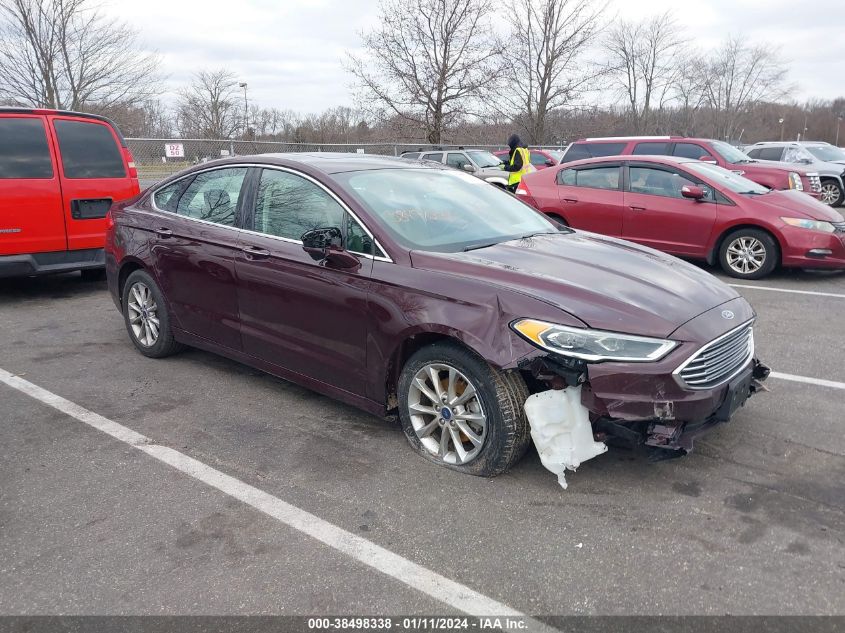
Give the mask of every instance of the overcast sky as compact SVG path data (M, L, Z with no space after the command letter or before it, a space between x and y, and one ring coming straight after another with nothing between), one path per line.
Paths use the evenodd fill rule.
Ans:
M334 105L355 105L349 90L350 79L342 65L345 52L359 47L359 32L377 24L378 0L238 0L224 3L219 0L105 0L105 11L136 26L146 47L157 50L162 58L162 71L168 76L163 87L163 98L170 102L174 88L189 81L193 70L226 67L248 84L249 98L266 107L271 106L303 112L317 112ZM809 98L831 99L845 94L845 13L842 0L815 0L806 3L789 0L612 0L608 18L635 18L672 10L691 44L701 49L713 47L728 34L739 34L752 41L772 44L789 64L791 81L796 87L794 98L800 101Z

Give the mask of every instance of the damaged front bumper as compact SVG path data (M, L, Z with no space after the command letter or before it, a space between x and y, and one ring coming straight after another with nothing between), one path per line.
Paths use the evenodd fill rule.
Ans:
M755 357L751 358L739 372L726 382L709 389L686 389L672 376L677 367L677 359L648 364L614 363L587 364L569 359L555 358L550 355L533 359L522 367L547 389L562 389L581 386L581 403L589 413L595 439L600 441L613 440L634 446L641 445L653 447L657 458L682 455L691 451L695 439L715 426L728 421L751 395L766 388L762 384L771 370ZM661 453L661 448L672 453Z

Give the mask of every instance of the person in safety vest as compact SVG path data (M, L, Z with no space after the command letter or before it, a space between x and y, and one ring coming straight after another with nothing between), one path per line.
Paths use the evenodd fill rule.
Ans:
M530 153L528 149L524 147L520 138L517 134L512 134L508 139L507 143L510 149L508 161L504 165L503 169L509 173L508 182L508 190L514 192L524 174L534 171L530 161Z

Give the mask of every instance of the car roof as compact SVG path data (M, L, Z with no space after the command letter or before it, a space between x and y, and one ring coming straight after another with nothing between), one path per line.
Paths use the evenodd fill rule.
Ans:
M126 147L126 142L118 126L109 118L96 114L67 110L62 110L43 108L9 107L0 106L0 116L7 114L23 114L50 115L69 116L81 118L86 118L103 122L111 126L118 136L122 146Z
M689 163L702 163L699 160L681 157L658 155L619 155L617 156L596 157L569 162L564 163L563 166L567 167L594 164L599 164L605 162L618 162L622 161L629 162L649 162L657 164L674 165L681 165Z
M664 136L657 135L653 136L625 136L603 137L590 137L579 139L575 143L592 142L610 142L631 141L644 140L648 141L653 140L657 141L662 140L668 140L684 138L679 136Z
M398 157L336 152L309 152L295 153L272 153L253 155L239 155L206 162L177 173L163 182L168 182L195 172L221 166L250 164L265 165L274 165L301 169L303 171L318 172L328 175L346 172L391 169L423 168L428 169L449 169L444 165L433 162Z

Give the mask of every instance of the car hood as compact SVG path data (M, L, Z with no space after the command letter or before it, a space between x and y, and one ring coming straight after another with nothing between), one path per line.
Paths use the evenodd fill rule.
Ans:
M808 169L806 165L800 165L778 161L754 159L754 162L737 164L736 168L746 171L752 172L756 169L762 168L768 170L775 168L790 172L795 172L801 175L805 175L809 173L813 173L814 170Z
M593 328L649 336L667 337L680 326L703 312L739 296L737 292L708 273L690 264L665 254L624 241L586 232L574 232L514 240L463 253L438 253L415 251L411 254L414 267L458 275L482 281L539 299L558 307Z
M805 193L794 190L774 190L760 196L743 196L747 199L751 199L755 203L775 211L782 217L799 217L831 222L842 222L843 218L840 213Z

